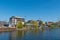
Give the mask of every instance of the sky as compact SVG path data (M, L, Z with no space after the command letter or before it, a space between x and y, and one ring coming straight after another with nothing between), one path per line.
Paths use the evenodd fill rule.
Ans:
M5 21L9 21L9 18L12 16L18 16L23 17L27 20L32 20L30 19L34 20L38 20L39 19L45 21L56 21L60 20L59 17L60 19L60 0L0 0L0 20Z

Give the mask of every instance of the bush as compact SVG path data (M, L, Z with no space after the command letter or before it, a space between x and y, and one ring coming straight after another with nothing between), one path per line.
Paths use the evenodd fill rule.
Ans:
M22 28L23 26L22 22L21 21L17 23L17 28Z

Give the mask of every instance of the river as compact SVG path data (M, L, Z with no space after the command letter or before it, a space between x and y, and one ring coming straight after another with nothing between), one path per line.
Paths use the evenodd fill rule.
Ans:
M60 28L54 28L56 29L52 29L40 30L29 30L25 31L27 30L21 31L17 31L5 32L0 32L0 40L60 40Z

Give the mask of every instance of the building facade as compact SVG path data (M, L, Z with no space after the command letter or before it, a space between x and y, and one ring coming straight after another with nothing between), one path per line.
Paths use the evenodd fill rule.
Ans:
M18 24L17 23L21 21L23 25L25 21L25 19L24 18L15 16L12 16L9 20L9 27L14 27Z

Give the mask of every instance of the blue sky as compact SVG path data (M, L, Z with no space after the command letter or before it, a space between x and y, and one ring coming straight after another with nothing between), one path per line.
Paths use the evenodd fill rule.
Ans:
M5 21L8 21L11 16L21 16L21 17L25 17L26 20L30 20L30 19L37 20L37 19L40 19L44 21L58 21L60 16L60 0L0 0L0 20L5 20ZM25 16L26 16L26 17Z

